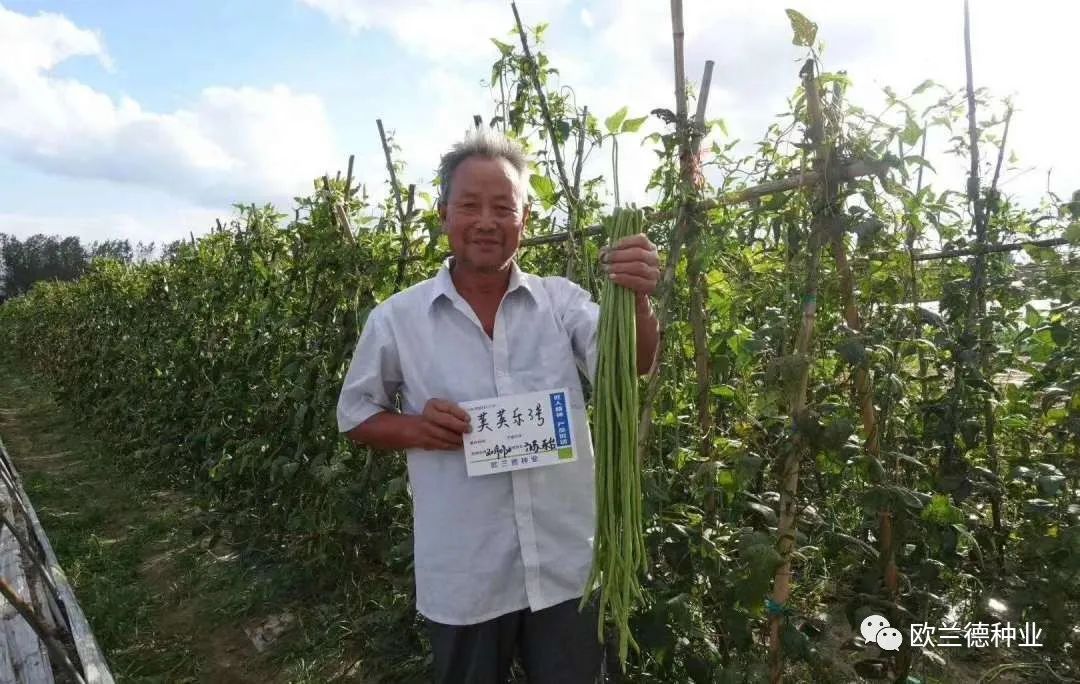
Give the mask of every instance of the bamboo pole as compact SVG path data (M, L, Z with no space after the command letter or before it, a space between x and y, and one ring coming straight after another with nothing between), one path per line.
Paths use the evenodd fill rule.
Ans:
M968 122L970 145L970 167L967 191L969 200L972 204L974 226L976 234L976 245L984 248L986 244L986 219L984 202L980 190L979 162L979 134L976 119L976 104L974 91L970 33L970 17L968 0L964 1L964 38L966 77L966 95L968 110ZM975 255L974 292L977 299L985 281L985 254L979 253ZM967 328L971 325L975 307L970 307Z
M908 256L909 277L910 281L908 297L912 304L911 313L914 330L914 337L918 338L922 326L918 309L918 305L920 296L916 265L917 261L914 248L917 237L914 221L909 221L906 239L906 248ZM927 377L928 366L924 351L921 345L916 348L919 367L919 378L921 390L921 401L927 401L929 392ZM924 167L920 165L917 177L916 196L920 196L923 185L923 173ZM928 132L924 122L920 156L925 159Z
M28 526L41 547L50 577L57 590L75 648L88 684L113 684L113 679L98 643L50 544L45 532L14 468L2 441L0 441L0 465L9 472L14 487L12 492L14 500L19 502Z
M1028 246L1039 247L1051 247L1062 246L1070 244L1068 238L1051 238L985 246L981 247L977 246L970 248L957 249L931 253L917 254L912 258L916 261L925 261L976 255L1018 251Z
M810 368L810 351L816 316L821 251L823 239L830 226L837 184L829 175L831 150L823 125L824 118L820 112L821 103L813 60L807 60L800 73L803 83L808 111L807 137L814 148L814 166L824 180L815 196L807 253L807 270L802 301L803 311L794 351L794 358L801 365L795 391L789 399L789 412L793 425L794 438L781 463L779 477L780 493L777 548L781 561L775 572L771 599L769 605L769 646L770 682L776 684L783 679L783 653L781 637L781 622L786 610L786 603L790 595L791 561L796 529L796 503L799 469L804 450L801 435L794 427L805 422Z
M862 364L855 367L853 378L853 397L858 408L865 437L864 442L865 458L871 465L869 473L886 473L881 463L881 427L875 406L873 385L869 370ZM895 622L899 617L895 605L899 592L899 574L896 562L892 509L878 510L878 527L879 555L884 587L889 601L893 603L892 618ZM855 333L862 331L862 323L855 298L854 277L847 258L843 235L834 231L830 239L839 281L839 291L846 325ZM903 644L896 660L900 679L906 677L910 664L910 644ZM887 484L888 475L885 480L874 484Z
M540 80L539 65L533 57L529 47L526 33L515 2L511 2L511 7L514 15L516 27L525 57L530 66L530 77L537 94L541 112L552 147L553 154L555 158L558 178L570 204L577 204L577 198L570 193L572 189L569 180L563 161L561 149L556 135L556 131L542 84Z
M406 261L409 245L409 235L408 230L413 211L415 188L415 184L410 184L408 192L408 208L403 207L400 188L393 163L391 151L382 121L377 119L377 125L391 184L391 191L393 192L400 230L401 251L398 259L395 290L400 290L404 278Z
M881 427L875 403L873 384L869 370L864 364L858 364L853 372L853 392L854 404L858 407L864 434L865 457L870 464L870 473L885 473L881 460ZM839 291L845 324L856 334L862 331L863 325L856 300L854 276L849 262L843 231L834 229L829 236L839 283ZM895 561L892 527L892 511L883 509L879 514L879 532L880 556L885 588L890 600L895 602L898 592L898 573ZM811 116L822 117L822 112L819 107L807 107ZM839 84L836 84L834 108L839 110ZM825 130L825 120L818 120L814 126L820 130Z
M344 193L347 201L353 189L351 187L353 178L355 155L351 154L350 153L348 161Z
M382 120L378 118L376 121L384 154L386 165L391 183L391 187L394 197L397 214L399 221L404 225L405 217L405 213L402 204L400 186L396 175L396 171L393 164L392 156Z
M657 355L647 377L639 424L636 456L640 462L644 461L651 429L654 399L659 390L661 360L665 349L667 326L670 320L673 308L670 303L675 286L675 275L683 246L687 240L690 223L684 217L690 205L684 202L679 204L675 214L675 227L670 236L665 266L656 292L658 327ZM681 112L684 121L686 112L685 89L685 76L683 64L683 30L682 0L670 0L672 24L674 67L676 83L675 94L677 111Z
M978 294L978 311L981 327L980 364L983 374L988 377L992 374L990 353L992 348L992 322L987 316L987 306L984 282L984 291ZM997 444L995 439L996 421L992 400L986 396L983 403L983 416L985 429L988 467L996 477L999 473L999 461ZM1004 569L1005 560L1004 549L1008 536L1003 530L1002 517L1002 496L1001 489L995 486L991 494L992 525L995 538L996 558L999 568ZM991 216L995 215L1000 207L997 195L997 187L1003 162L1013 110L1010 104L1007 110L1004 130L1001 141L994 174L988 194L989 203L988 214L985 220L988 224Z
M49 575L44 559L40 558L40 553L30 542L29 538L24 536L15 524L14 519L14 511L11 519L6 516L6 506L0 506L0 526L7 527L18 545L23 551L28 564L40 575L46 587L52 594L53 599L59 599L56 586Z
M0 577L0 594L15 610L31 628L46 648L49 654L51 662L55 663L75 682L79 684L85 684L85 679L73 663L65 650L54 634L45 626L32 608L20 598L4 579Z
M970 165L967 183L967 197L972 206L976 251L972 273L972 286L964 323L964 331L966 335L972 334L985 284L985 250L986 244L986 224L983 198L980 191L979 156L979 134L976 118L976 104L974 92L970 34L970 17L968 0L964 0L964 40L966 79L966 91Z
M560 143L540 77L539 65L532 55L516 3L511 2L516 27L525 57L530 66L529 71L530 79L537 94L542 116L555 160L558 179L566 197L568 210L576 216L579 209L579 200L570 182L563 160ZM577 253L573 233L575 226L571 224L567 233L567 273L573 275L572 263Z
M588 107L584 106L581 114L573 168L574 172L573 187L573 196L577 199L580 195L580 185L584 162L584 147L588 117ZM579 205L575 202L568 210L567 234L577 230L581 219L581 211ZM565 278L573 280L575 275L574 268L575 263L572 240L568 248L565 274ZM592 278L593 272L587 260L583 260L585 269L585 280L587 284Z
M588 107L587 105L582 108L576 150L574 169L573 194L576 199L580 194L581 175L583 170L584 160L584 146L588 121Z
M689 231L687 274L690 293L690 306L689 319L693 337L697 390L698 428L700 433L700 455L704 458L711 458L713 433L710 359L705 317L705 280L703 274L704 253L700 246L703 229L701 212L696 210L697 198L701 190L702 179L699 168L700 146L704 131L704 121L709 85L714 64L710 59L705 65L697 108L694 120L678 122L687 130L682 137L689 149L681 156L685 162L681 165L681 184L684 201L687 205L685 219L690 225ZM711 518L716 513L716 493L710 490L705 501L706 512Z
M702 79L697 102L695 115L693 121L697 135L703 137L705 132L706 124L705 116L707 103L710 90L714 66L715 64L713 60L707 60L705 64L705 70Z
M685 35L682 0L671 0L670 5L673 41L675 101L676 107L676 124L687 121L687 105L684 48ZM687 130L677 130L677 135L687 135ZM684 156L688 151L685 146L680 150Z
M400 290L404 282L406 259L410 245L407 227L413 214L414 208L416 187L415 184L410 184L408 190L407 206L402 223L401 238L401 248L399 258L397 261L397 271L395 281L395 291Z

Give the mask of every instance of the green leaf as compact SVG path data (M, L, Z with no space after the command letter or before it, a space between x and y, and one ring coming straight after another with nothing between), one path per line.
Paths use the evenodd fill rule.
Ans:
M509 44L500 41L494 38L490 38L490 39L504 57L512 54L513 50L513 46ZM496 79L492 79L493 81Z
M1055 509L1054 504L1049 501L1043 499L1033 498L1024 502L1023 509L1025 514L1029 516L1044 516L1052 513Z
M777 524L778 520L776 512L770 507L766 505L753 502L747 502L746 507L760 515L768 525L774 526Z
M1058 474L1043 475L1037 478L1037 485L1041 494L1052 497L1057 495L1066 482L1066 478L1062 475Z
M733 473L729 470L722 470L717 473L717 485L729 492L735 492L739 486Z
M851 337L843 342L837 347L837 351L841 358L847 363L851 365L859 365L865 362L867 355L865 347L861 341L855 337Z
M647 116L642 116L642 117L624 120L621 127L621 132L629 132L630 133L637 132L648 118Z
M546 176L538 174L532 174L530 178L530 185L542 203L546 208L550 208L555 204L556 194L556 189L552 180Z
M932 499L931 503L923 510L921 515L922 519L926 521L944 525L955 523L962 523L964 519L962 511L953 505L950 501L948 496L944 494L935 494Z
M912 95L916 95L920 94L925 91L929 88L937 84L931 79L925 80L913 89Z
M610 134L614 134L618 133L620 128L628 113L628 106L624 106L616 112L604 120L605 126Z
M793 31L793 44L799 46L812 47L815 40L818 28L817 24L811 21L805 16L793 9L786 9L785 11L791 23Z
M1072 221L1065 230L1065 236L1072 245L1080 245L1080 221Z
M1071 337L1071 331L1066 327L1060 324L1054 324L1050 326L1050 333L1053 340L1059 347L1067 345Z
M1043 316L1039 311L1029 304L1025 305L1025 322L1027 326L1034 328L1039 326L1043 320Z
M937 173L934 168L924 157L917 155L907 155L903 158L905 162L912 163L929 168L933 172Z
M922 134L922 130L916 122L909 116L907 119L905 127L899 136L906 146L914 146L921 136Z
M741 555L746 564L745 576L740 579L738 586L740 598L747 604L754 604L767 593L776 569L782 562L782 558L772 544L753 544L742 550Z
M711 393L715 396L728 400L734 400L736 393L734 387L724 384L726 385L713 386L711 389Z

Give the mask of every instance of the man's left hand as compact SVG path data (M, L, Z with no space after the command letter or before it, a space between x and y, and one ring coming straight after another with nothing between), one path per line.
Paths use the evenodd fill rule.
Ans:
M660 278L659 259L656 246L642 233L623 238L611 246L602 248L600 256L601 266L612 282L627 288L640 295L650 295L654 293Z

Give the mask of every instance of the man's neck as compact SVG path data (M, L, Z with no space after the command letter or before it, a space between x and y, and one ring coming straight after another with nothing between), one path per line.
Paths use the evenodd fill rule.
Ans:
M496 271L474 271L454 260L451 265L450 274L455 287L463 297L475 296L480 297L501 297L508 290L512 265Z

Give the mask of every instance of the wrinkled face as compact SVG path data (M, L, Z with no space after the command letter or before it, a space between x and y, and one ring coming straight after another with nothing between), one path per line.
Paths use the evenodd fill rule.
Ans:
M508 266L520 243L528 213L520 176L507 160L478 157L469 157L455 169L450 185L450 194L444 207L440 208L440 214L458 267L479 272L496 272Z

